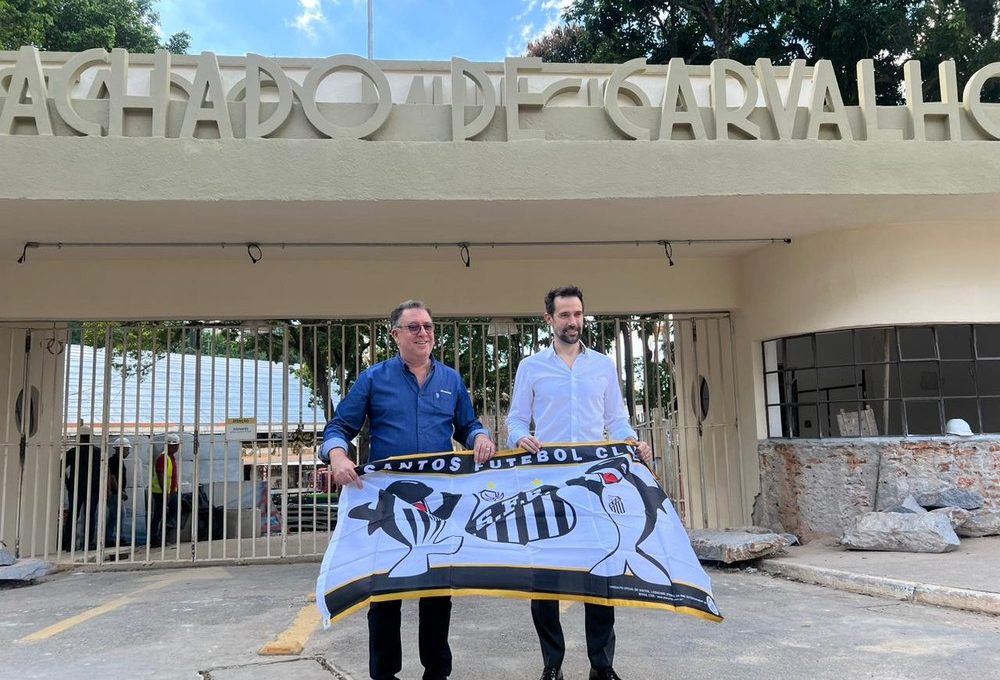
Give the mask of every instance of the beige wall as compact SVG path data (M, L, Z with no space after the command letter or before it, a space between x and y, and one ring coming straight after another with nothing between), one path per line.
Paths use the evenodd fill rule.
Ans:
M735 266L730 258L677 258L676 267L668 267L662 258L629 260L547 259L512 261L473 256L472 266L465 269L456 252L449 251L448 259L425 262L377 259L361 254L351 260L264 260L253 266L242 252L236 260L187 259L173 255L141 260L36 260L26 267L10 263L0 264L0 289L19 292L0 299L0 319L203 319L372 317L385 315L400 301L409 297L425 299L438 316L541 315L545 291L555 286L576 283L586 292L588 311L595 313L731 309L737 300Z
M741 384L754 387L741 392L742 413L754 415L743 429L744 447L749 451L754 439L767 437L760 341L801 333L875 325L968 322L1000 322L1000 269L996 263L996 253L1000 251L1000 221L971 223L945 222L889 225L824 233L798 239L789 247L779 250L760 249L743 257L739 263L741 299L736 317L738 364Z

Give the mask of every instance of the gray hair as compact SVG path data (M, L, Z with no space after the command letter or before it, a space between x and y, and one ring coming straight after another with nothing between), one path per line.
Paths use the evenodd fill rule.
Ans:
M389 316L390 328L395 328L398 324L400 318L404 311L411 309L422 309L428 313L433 319L433 314L424 302L417 300L410 299L400 303L397 307L393 309Z

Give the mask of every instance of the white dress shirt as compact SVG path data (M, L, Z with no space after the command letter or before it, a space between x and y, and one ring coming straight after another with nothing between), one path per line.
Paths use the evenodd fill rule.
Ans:
M522 360L518 366L508 419L508 447L515 448L519 439L530 435L530 422L534 421L536 438L542 442L593 442L607 439L620 440L638 437L629 422L614 362L607 356L586 348L581 345L581 350L571 367L550 347Z

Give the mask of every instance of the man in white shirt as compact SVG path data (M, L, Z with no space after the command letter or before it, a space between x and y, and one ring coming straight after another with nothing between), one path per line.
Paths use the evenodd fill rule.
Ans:
M522 361L518 366L508 419L508 445L532 452L540 451L543 442L585 442L609 439L630 441L636 444L639 456L648 464L652 454L648 444L639 442L625 409L616 367L610 358L584 346L581 339L584 321L583 291L573 285L549 291L545 299L545 320L552 329L554 338L550 347ZM590 680L622 680L613 669L615 643L613 607L587 603L584 608L588 654L591 664ZM563 680L561 667L565 653L565 642L559 618L559 602L550 600L533 600L531 605L533 621L540 640L544 667L541 680ZM535 426L534 436L529 429L532 420Z

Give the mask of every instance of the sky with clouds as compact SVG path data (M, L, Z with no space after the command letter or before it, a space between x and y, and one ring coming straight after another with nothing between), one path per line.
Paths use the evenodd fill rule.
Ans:
M160 15L162 32L165 36L185 29L192 37L189 53L212 51L219 55L242 55L250 51L267 56L322 57L344 53L367 55L367 0L158 0L155 6ZM375 59L444 60L457 56L474 61L500 61L506 56L523 55L528 42L555 26L563 9L571 0L372 0L374 12L374 55Z

